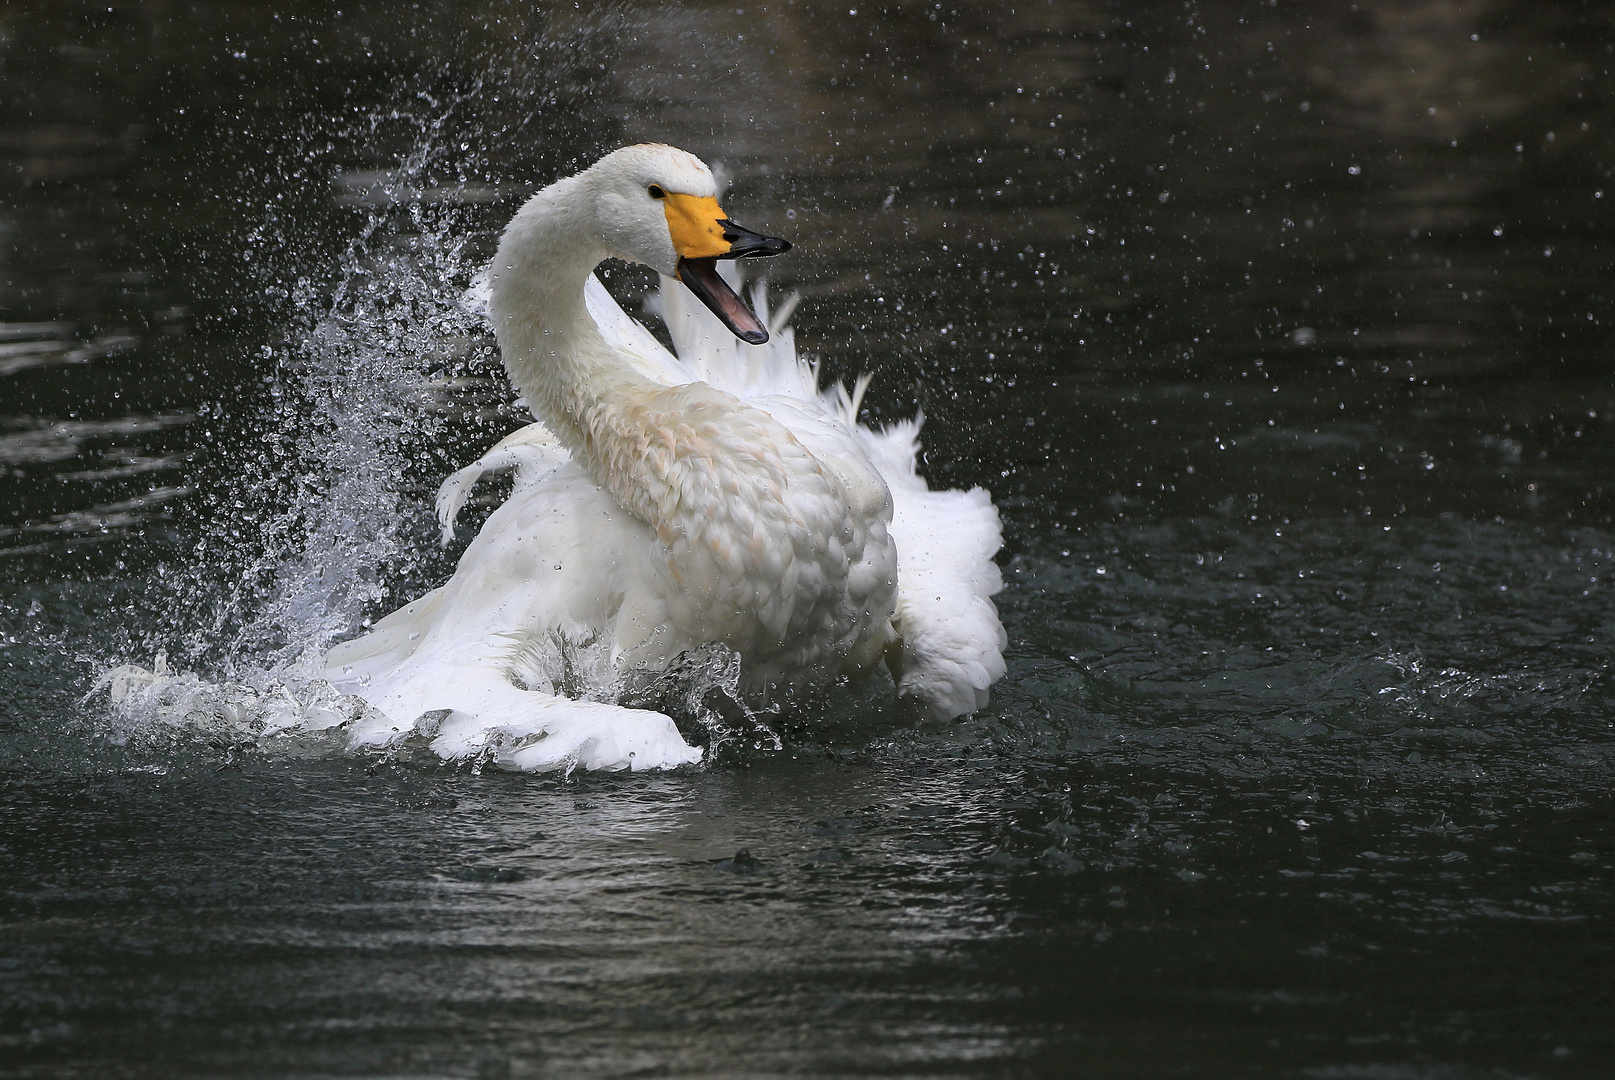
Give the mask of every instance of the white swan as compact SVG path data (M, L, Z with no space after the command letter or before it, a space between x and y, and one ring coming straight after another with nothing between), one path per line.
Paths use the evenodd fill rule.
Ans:
M482 755L510 769L669 769L701 758L664 714L566 695L618 686L625 675L659 672L688 649L719 642L741 657L743 686L753 698L813 690L888 664L899 691L946 719L980 708L1003 669L1005 635L990 598L998 589L999 519L985 490L931 492L915 472L918 420L877 432L856 423L862 389L819 392L816 372L797 360L791 332L776 318L773 335L718 274L718 260L779 254L791 245L741 229L719 209L713 175L698 158L662 144L625 147L531 197L506 228L490 270L490 315L510 378L538 419L444 482L438 504L446 535L477 476L489 469L516 468L516 487L465 551L450 582L379 621L368 634L329 651L325 678L371 704L350 735L357 746L385 746L419 734L445 759ZM608 256L646 264L664 274L661 301L677 357L619 308L591 272Z

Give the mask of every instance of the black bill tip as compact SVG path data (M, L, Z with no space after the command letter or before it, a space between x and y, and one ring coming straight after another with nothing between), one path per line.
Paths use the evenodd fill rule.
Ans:
M786 253L793 248L791 244L783 239L755 233L725 218L718 223L723 230L723 238L732 244L728 254L718 257L731 259L771 257Z

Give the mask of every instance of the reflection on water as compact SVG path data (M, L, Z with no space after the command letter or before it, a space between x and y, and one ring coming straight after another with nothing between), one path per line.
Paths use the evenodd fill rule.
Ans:
M772 1074L1435 1077L1598 1075L1612 1047L1604 976L1612 885L1611 496L1609 72L1615 36L1607 11L1582 5L1444 2L1179 6L877 4L502 5L175 5L151 2L0 6L0 464L12 495L0 520L0 976L0 1073L535 1076ZM831 728L796 725L786 751L682 776L538 780L336 755L320 740L243 743L226 729L115 731L85 694L108 663L152 658L247 681L445 577L427 506L436 482L522 420L466 293L502 222L528 191L620 143L655 137L727 165L737 217L799 245L769 270L803 293L797 341L835 377L873 370L872 417L926 412L927 474L947 486L988 485L1005 511L1011 672L977 719L911 730L871 695ZM634 312L648 279L619 266L608 283Z

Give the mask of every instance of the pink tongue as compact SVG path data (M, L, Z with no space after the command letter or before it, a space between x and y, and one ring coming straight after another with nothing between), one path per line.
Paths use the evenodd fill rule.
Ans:
M677 265L679 277L704 304L727 325L738 338L751 344L761 344L767 341L769 336L766 328L722 278L717 269L718 260L714 258L681 258Z

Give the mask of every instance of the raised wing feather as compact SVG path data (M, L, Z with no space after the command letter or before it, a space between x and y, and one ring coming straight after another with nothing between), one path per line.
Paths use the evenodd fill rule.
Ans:
M664 385L679 385L700 379L690 366L665 348L645 326L627 315L595 275L591 274L585 283L585 303L590 316L594 319L606 341L642 375Z
M570 461L516 492L492 514L463 557L452 582L379 621L368 636L334 647L327 655L325 677L338 691L360 695L375 708L349 732L352 746L393 746L411 736L431 738L434 750L449 760L486 755L512 767L537 770L578 766L594 769L665 768L700 760L701 750L686 745L668 716L600 701L579 701L563 695L554 674L599 644L608 651L631 645L664 616L619 569L642 562L655 540L643 523L623 512ZM615 656L605 655L600 664L608 671Z

